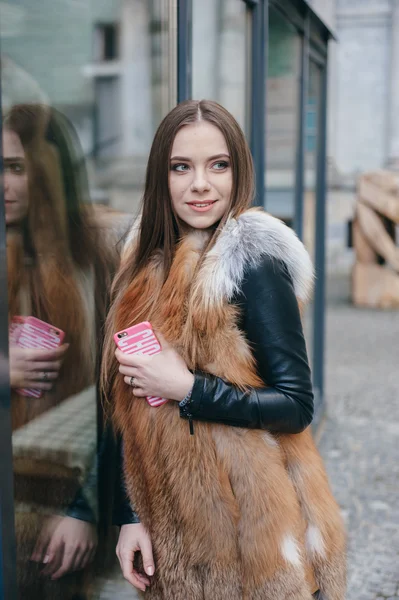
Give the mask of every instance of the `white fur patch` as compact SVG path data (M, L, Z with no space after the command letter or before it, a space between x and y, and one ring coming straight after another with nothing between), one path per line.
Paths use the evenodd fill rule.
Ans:
M318 556L325 557L325 544L319 528L313 525L309 525L306 534L306 548L308 552L311 556L320 555Z
M278 447L279 445L278 441L269 433L268 432L264 432L262 435L262 436L264 440L269 446L274 447Z
M216 243L205 259L202 272L205 280L204 292L208 297L204 300L210 304L214 302L218 303L225 299L231 300L235 292L239 291L246 267L258 265L264 256L269 256L284 262L292 279L296 296L302 301L308 300L313 288L314 276L313 267L308 253L304 246L293 231L280 220L260 210L249 210L236 219L230 219L222 230Z
M282 545L281 551L284 558L287 562L297 567L301 567L301 556L298 547L298 545L294 537L288 534L284 539Z

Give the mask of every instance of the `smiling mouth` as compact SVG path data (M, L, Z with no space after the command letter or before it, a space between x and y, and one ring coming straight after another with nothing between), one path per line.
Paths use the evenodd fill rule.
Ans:
M198 208L202 208L209 207L215 203L217 201L215 200L213 201L194 202L189 202L188 205L193 206Z

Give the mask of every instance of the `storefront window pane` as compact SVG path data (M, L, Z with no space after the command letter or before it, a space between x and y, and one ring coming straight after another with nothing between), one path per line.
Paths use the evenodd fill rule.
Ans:
M315 264L316 224L316 202L317 168L318 146L320 130L319 128L322 70L312 59L309 64L309 73L306 106L305 135L305 183L304 198L303 221L303 241L311 257L313 264ZM305 328L308 350L310 357L313 358L313 347L314 307L312 302L308 307L305 324Z
M295 28L274 8L269 8L269 17L268 76L267 83L266 122L266 210L292 224L294 218L295 204L295 189L297 145L298 139L301 49L301 38Z
M316 231L315 229L316 205L317 154L318 150L319 120L321 90L321 70L315 62L310 61L306 110L305 131L305 187L304 210L304 242L314 262L315 242Z
M193 76L192 95L194 99L208 99L217 101L233 114L243 129L248 132L249 78L250 71L249 64L249 25L250 21L247 8L243 0L193 0Z
M113 479L105 464L98 473L98 449L106 448L107 457L117 450L110 435L106 435L96 388L101 338L111 281L119 260L120 241L138 211L148 154L155 129L176 100L175 13L177 4L172 0L61 0L57 2L22 0L6 0L1 3L1 75L4 177L8 281L11 400L18 589L20 600L68 600L84 598L90 589L92 598L136 598L135 592L122 576L115 554L115 531L110 529L106 538L102 530L96 545L96 528L88 523L105 517ZM73 551L70 561L68 539L75 545L79 539L87 550L83 558ZM80 559L88 559L93 543L97 550L84 570L76 570Z

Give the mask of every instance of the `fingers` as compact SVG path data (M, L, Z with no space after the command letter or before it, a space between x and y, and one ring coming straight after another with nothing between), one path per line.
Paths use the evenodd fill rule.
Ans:
M98 546L95 546L90 550L87 562L87 564L90 564L94 559L96 555L97 547Z
M123 576L129 583L143 592L145 593L146 587L150 585L150 580L146 576L139 573L133 568L133 558L123 553L120 557L118 555L120 565L122 570Z
M71 571L76 571L84 569L87 565L88 564L91 551L89 547L85 547L87 548L82 548L77 550L74 557L74 560L71 566Z
M85 546L81 547L75 555L74 563L71 568L74 571L81 570L85 568L91 562L92 562L95 556L97 548L97 541L91 541Z
M141 590L141 591L145 592L146 589L150 584L149 580L143 575L139 573L135 570L133 569L131 574L128 576L123 575L127 581L136 588Z
M149 536L147 535L141 539L141 551L144 569L147 575L151 576L154 574L155 570L151 541Z
M133 568L134 554L134 550L127 551L121 550L118 544L117 551L117 555L121 568L124 578L133 586L141 591L145 592L146 586L150 586L150 581L144 575L140 574Z
M69 344L63 344L57 348L52 350L36 348L27 350L26 358L33 362L45 362L49 361L53 362L62 359L65 353L69 347Z
M133 367L121 364L119 366L119 371L120 373L130 377L138 377L140 371L137 367Z
M115 351L115 355L119 363L131 367L139 367L147 363L150 357L145 355L137 354L128 354L124 353L118 349Z
M61 561L54 561L51 563L49 563L49 567L47 571L43 571L43 574L49 575L53 580L58 579L67 573L73 570L75 558L80 552L79 548L73 546L69 546L64 548L63 556Z
M137 381L134 382L134 386L132 386L131 381L131 376L125 376L124 378L124 382L128 385L132 387L132 393L137 397L143 397L146 395L143 388L139 385Z
M45 556L46 551L50 540L50 535L40 535L35 546L35 547L31 556L31 560L35 562L42 562Z
M44 372L49 372L47 373L54 372L56 376L58 372L61 368L63 362L55 360L56 361L31 361L33 372L37 373Z
M43 559L43 563L46 565L42 571L41 574L45 576L52 576L61 566L63 562L64 550L64 543L58 541L54 544L50 543L48 548L46 554Z
M43 371L28 371L24 374L24 378L26 381L39 382L45 382L52 381L56 380L58 376L58 372L42 370Z

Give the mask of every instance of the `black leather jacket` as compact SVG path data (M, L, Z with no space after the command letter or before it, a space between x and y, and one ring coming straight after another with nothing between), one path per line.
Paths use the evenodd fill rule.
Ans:
M195 372L195 381L190 402L180 410L181 417L193 421L210 421L233 426L266 430L284 433L299 433L309 426L313 417L313 396L310 372L301 320L292 282L284 262L266 256L259 265L248 269L239 294L232 301L241 307L241 321L240 326L251 346L256 360L259 375L268 387L253 389L245 393L218 377L199 372ZM122 464L118 468L119 476L117 480L113 514L114 525L119 525L138 522L139 518L130 506L122 481Z

